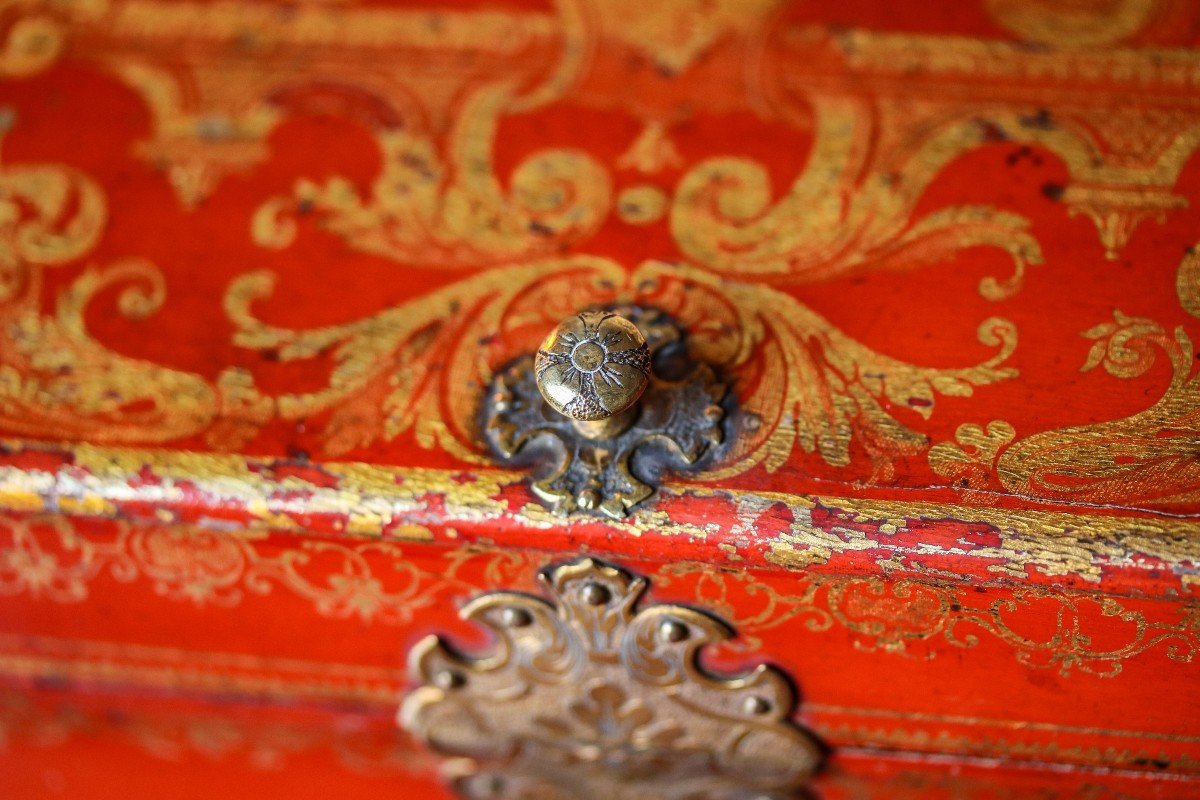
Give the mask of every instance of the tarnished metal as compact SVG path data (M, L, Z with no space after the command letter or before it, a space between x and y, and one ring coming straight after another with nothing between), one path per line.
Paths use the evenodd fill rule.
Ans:
M646 388L651 370L651 355L644 336L632 322L610 311L585 311L564 320L545 340L535 357L534 368L538 389L548 404L556 411L574 420L576 429L589 439L611 438L629 427L635 415L634 405Z
M707 365L696 363L689 357L680 329L658 311L634 307L583 312L564 321L551 333L535 357L522 358L494 378L487 406L486 432L489 443L501 458L549 462L551 469L533 482L533 491L560 514L582 509L619 519L654 492L651 485L665 468L683 469L695 464L723 440L725 386Z
M796 701L791 684L779 669L761 664L741 676L713 675L698 664L702 646L725 640L734 633L724 623L693 608L668 604L637 607L648 581L600 561L586 558L541 573L552 600L504 591L482 594L463 608L462 616L491 630L497 641L492 651L475 658L460 655L434 635L417 644L410 656L410 675L423 684L406 697L399 714L400 724L446 759L443 769L459 794L469 800L521 798L591 800L729 800L797 797L821 761L821 748L810 733L789 720Z

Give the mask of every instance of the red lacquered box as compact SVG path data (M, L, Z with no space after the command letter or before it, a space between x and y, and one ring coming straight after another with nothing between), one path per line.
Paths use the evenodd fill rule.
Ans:
M1183 0L782 3L769 0L434 0L431 4L252 0L25 0L0 6L0 795L13 798L422 797L719 800L743 798L1192 798L1200 795L1200 4Z

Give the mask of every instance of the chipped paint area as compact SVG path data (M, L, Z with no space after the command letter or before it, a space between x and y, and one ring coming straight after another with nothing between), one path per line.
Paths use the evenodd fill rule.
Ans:
M23 512L49 511L83 516L189 522L216 529L281 530L324 536L434 540L468 539L566 553L586 551L636 558L694 559L774 568L928 575L995 582L1036 581L1123 588L1158 593L1192 593L1200 573L1200 524L1196 520L1149 516L1120 516L889 500L869 500L711 489L684 485L665 486L656 505L620 522L555 517L530 498L523 473L497 470L461 471L393 468L353 463L315 463L295 460L7 441L0 469L0 509Z
M496 471L482 473L383 468L358 464L316 464L283 459L253 459L240 456L76 446L63 448L23 442L5 442L7 463L0 465L0 507L16 511L47 511L113 517L149 509L194 515L202 513L213 520L227 517L250 526L284 530L312 529L366 536L383 536L419 518L489 521L500 516L507 504L500 497L506 488L521 480L520 474Z
M875 560L882 567L921 563L930 556L959 557L989 561L987 573L1023 579L1033 570L1048 578L1074 576L1098 583L1107 569L1135 567L1150 561L1169 567L1183 579L1200 574L1200 524L1194 521L1078 515L1059 512L947 506L937 504L822 498L818 506L825 521L814 521L814 508L792 506L799 516L788 530L771 543L770 561L794 568L826 562L840 552L881 550L887 554Z

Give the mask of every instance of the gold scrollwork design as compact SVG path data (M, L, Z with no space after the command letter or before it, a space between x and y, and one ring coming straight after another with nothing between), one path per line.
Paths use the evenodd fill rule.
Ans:
M1117 598L1091 593L1020 587L1000 597L974 592L957 585L924 580L810 575L796 581L793 574L785 593L747 571L733 574L694 564L681 563L663 567L663 582L670 574L694 581L695 601L732 620L741 633L745 648L759 648L766 631L798 623L816 634L837 627L852 633L856 648L930 660L938 655L932 644L937 640L956 648L976 648L986 635L1010 647L1019 663L1034 669L1055 669L1065 677L1075 670L1106 679L1120 675L1125 662L1160 647L1173 662L1190 663L1200 651L1200 606L1192 602L1180 606L1175 621L1154 620ZM1120 632L1121 639L1094 636L1100 630Z
M1200 377L1193 376L1194 350L1190 339L1181 327L1170 334L1154 321L1126 315L1117 310L1112 322L1099 324L1082 334L1095 341L1081 370L1087 371L1101 365L1109 374L1123 379L1143 376L1155 360L1155 350L1163 351L1172 366L1171 381L1159 399L1151 406L1132 416L1097 424L1064 428L1032 435L1009 446L999 458L996 471L1005 488L1021 493L1105 503L1126 503L1133 499L1162 506L1199 500L1200 470L1195 444L1200 436L1200 423L1196 409L1200 407Z
M492 375L486 356L482 358L478 342L530 326L538 339L553 322L529 326L530 320L549 320L574 313L589 294L599 295L624 278L619 266L602 258L572 257L490 271L359 321L317 329L293 330L270 326L252 315L250 303L270 293L274 278L266 273L251 273L232 283L226 299L226 310L237 329L234 342L242 347L271 350L283 361L301 361L331 350L336 363L325 388L312 392L266 396L255 388L250 374L229 370L221 379L228 404L264 409L263 423L274 413L285 420L305 417L325 409L334 409L325 432L326 451L335 454L368 444L381 435L391 439L411 429L422 447L439 446L470 462L487 462L474 430L480 393ZM210 442L229 449L239 437L252 433L251 420L243 416L236 427L219 426L209 433ZM530 337L528 349L534 349L537 339Z
M997 459L1003 447L1014 440L1016 433L1012 425L1004 420L993 420L983 427L973 423L964 423L955 430L955 442L941 442L930 448L928 455L929 464L935 473L952 481L956 487L966 490L991 489Z
M107 219L107 209L103 192L93 180L73 169L60 165L4 165L0 169L0 300L6 304L36 296L41 268L62 265L80 257L94 247L100 237ZM5 124L11 124L11 117L6 117Z
M1134 379L1147 374L1160 352L1166 355L1172 373L1167 387L1152 405L1132 415L1100 423L1060 428L1018 438L1014 426L1003 420L992 420L985 429L975 424L962 424L956 432L956 442L939 442L928 451L931 469L978 499L987 499L986 490L1004 489L1026 495L1108 504L1144 503L1163 507L1199 500L1200 466L1195 447L1200 431L1196 410L1200 403L1200 375L1194 375L1195 346L1182 326L1170 332L1154 320L1131 316L1116 309L1110 322L1099 323L1081 334L1093 342L1079 371L1088 372L1100 367L1115 378ZM1200 257L1192 247L1179 264L1175 288L1184 311L1200 317Z
M579 256L495 270L353 323L306 331L275 328L255 319L248 306L271 289L271 276L256 272L232 284L226 303L239 346L271 350L283 361L302 360L331 351L336 361L327 387L313 392L269 397L257 392L249 375L232 371L221 377L227 404L267 409L285 419L308 417L321 410L333 409L325 434L327 451L336 454L411 430L422 447L440 446L469 461L486 459L472 433L479 393L461 391L463 384L484 387L492 374L474 342L526 329L541 333L579 308L616 302L656 306L679 320L690 330L698 358L738 375L751 371L765 378L739 387L741 405L757 426L740 431L728 459L707 477L736 474L762 462L771 471L785 463L797 445L838 467L849 463L849 441L857 436L870 454L877 478L887 478L894 456L921 452L928 440L885 411L885 404L899 404L926 418L932 413L935 395L968 396L977 387L1016 376L1016 370L1004 364L1016 347L1016 329L1006 321L992 317L979 326L979 342L998 351L975 366L947 369L917 366L886 357L846 335L790 295L765 285L724 280L696 267L648 262L629 275L613 261ZM209 435L210 441L229 448L237 431L217 425Z
M580 150L543 150L519 164L509 178L510 190L506 196L493 168L491 150L500 113L510 101L504 87L488 87L463 104L444 159L439 157L432 138L402 130L378 133L384 165L365 202L347 179L335 177L322 186L309 181L298 182L293 199L274 198L261 207L253 220L253 236L259 244L279 249L291 244L297 231L293 216L281 216L286 210L298 208L324 217L325 227L358 249L405 263L417 263L432 267L465 268L537 258L561 252L565 246L596 231L609 210L611 192L609 174L595 159Z
M822 280L858 272L911 267L935 262L970 246L995 246L1009 253L1015 272L1007 278L985 277L978 288L985 298L998 300L1012 295L1022 284L1026 265L1042 263L1041 249L1029 231L1029 221L1018 215L982 206L958 206L941 209L911 223L914 208L935 175L953 158L973 146L981 134L967 126L955 126L921 143L892 171L870 163L867 140L872 129L870 106L861 100L820 96L812 98L816 135L809 164L778 203L770 205L771 186L764 167L742 158L713 158L694 167L681 179L670 217L671 230L680 249L695 262L722 273L792 282Z
M963 108L934 104L903 125L904 100L867 87L858 93L802 85L795 91L814 127L809 161L777 197L763 163L726 155L686 165L670 198L656 186L629 193L618 213L640 224L656 224L662 214L683 264L624 265L583 254L558 255L595 235L612 209L612 177L604 164L580 150L536 151L504 181L493 172L498 122L562 96L585 75L596 36L613 36L635 47L653 46L679 74L720 36L759 37L767 4L677 12L703 26L671 44L667 13L622 29L629 8L592 9L564 0L553 16L508 17L511 29L456 15L477 44L507 29L560 40L563 52L538 79L456 77L454 98L442 97L437 113L421 114L427 85L389 84L391 106L404 106L404 126L375 125L384 166L365 198L347 180L299 183L294 194L264 203L252 226L260 245L287 246L297 229L291 210L314 212L352 247L406 263L446 267L487 266L478 274L364 319L318 329L285 331L253 316L249 305L269 292L271 278L255 272L234 280L225 299L237 346L275 351L286 362L334 354L328 386L316 390L266 395L248 370L227 368L217 380L115 353L87 332L83 312L98 294L121 284L118 311L137 319L161 309L167 287L156 266L131 259L85 270L46 307L41 270L77 261L94 247L106 223L106 199L93 180L60 165L0 166L0 424L14 433L110 443L163 443L201 434L215 448L236 450L268 423L326 412L325 451L336 456L402 434L476 464L485 459L475 426L477 395L499 363L533 343L524 326L616 299L655 305L686 320L706 359L729 368L747 417L728 459L705 477L716 480L759 464L775 470L800 450L845 467L860 443L878 480L888 479L895 457L925 452L929 440L891 411L897 407L928 417L936 396L960 396L1012 376L1016 329L1002 319L983 320L978 339L997 352L974 366L933 369L884 356L839 330L785 291L788 285L884 269L915 267L979 245L1007 252L1014 271L980 281L981 295L996 300L1018 291L1025 269L1043 258L1026 219L998 208L957 204L914 217L930 185L951 160L998 138L1034 143L1062 157L1073 179L1061 196L1069 208L1095 216L1110 254L1125 242L1138 219L1181 206L1170 190L1200 135L1188 112L1173 108L1062 110L1033 125L1013 98L989 98ZM968 425L928 453L933 470L969 489L998 488L1044 496L1106 502L1120 482L1135 476L1145 502L1167 504L1194 500L1195 463L1186 452L1196 388L1184 368L1191 340L1116 321L1166 353L1173 366L1172 384L1157 405L1125 420L1019 438L998 419L980 432ZM977 59L991 54L1016 84L1058 62L1077 80L1087 64L1077 52L1032 53L1008 43L851 30L841 37L843 66L869 78L900 64L978 76ZM0 72L27 74L61 43L61 26L79 22L119 54L128 44L101 2L44 3L11 0ZM1126 2L1096 13L1043 1L1019 13L1005 0L988 6L1000 22L1039 41L1088 45L1127 38L1155 15L1146 5ZM1195 54L1125 48L1116 61L1099 58L1093 69L1150 80L1160 54L1176 67L1160 79L1175 87ZM107 61L154 104L169 99L157 67L114 55ZM256 122L244 132L257 145L283 111L261 94L268 81L235 95ZM199 36L196 13L138 6L139 20L173 25L174 36ZM1180 300L1192 314L1200 310L1194 253L1179 269ZM418 14L391 32L443 48L456 36L425 29ZM161 132L198 137L169 102L157 111ZM705 314L693 313L670 284L685 281L701 288ZM674 153L666 125L646 120L650 150ZM42 52L20 44L44 22L57 27ZM764 99L774 112L790 114L781 89L765 77ZM1118 375L1121 343L1097 364ZM1085 473L1078 487L1059 481L1065 470ZM1125 437L1133 459L1110 460ZM211 19L232 30L242 22L216 13ZM1125 334L1099 334L1112 344ZM1171 424L1153 429L1156 414Z
M276 586L310 602L320 616L398 624L445 598L484 587L513 586L536 561L535 555L467 548L446 552L438 565L421 565L396 543L369 542L352 545L312 541L266 553L252 540L186 526L143 527L117 522L110 531L82 530L60 516L4 517L0 526L0 595L25 595L68 604L87 600L90 583L105 573L122 582L148 580L159 595L176 602L233 607L249 595L268 595ZM695 602L736 623L742 637L733 646L757 649L765 633L787 625L818 633L838 626L854 634L857 648L925 658L937 657L931 643L939 638L953 647L974 648L986 634L1009 646L1023 665L1111 677L1119 674L1125 661L1163 646L1169 659L1188 663L1200 649L1200 609L1193 602L1181 605L1176 620L1152 618L1120 599L1090 593L1028 587L998 598L930 580L866 578L791 574L786 593L750 572L733 574L686 562L663 566L657 579L665 586L673 577L694 582ZM1091 636L1100 627L1125 634L1123 641Z
M531 558L525 555L473 549L456 550L443 555L440 567L426 568L407 556L405 549L394 542L370 542L350 545L312 540L268 555L251 539L187 525L145 526L117 522L110 533L84 533L63 517L7 518L0 519L0 595L28 594L64 604L88 599L90 582L105 573L122 582L148 579L157 594L171 600L197 605L238 606L246 595L268 595L276 585L310 602L319 616L399 625L411 621L415 613L453 594L479 589L478 585L459 576L466 568L477 569L486 585L510 585ZM419 537L420 531L409 531L407 535Z
M333 349L337 363L326 390L269 398L258 393L249 374L231 369L221 379L225 408L240 412L208 433L210 444L232 449L274 415L287 420L333 408L325 449L336 455L411 430L421 446L438 446L474 463L484 458L471 428L477 411L467 392L449 390L439 402L425 364L447 363L448 387L487 385L487 369L464 367L469 348L460 344L500 331L517 287L564 287L561 274L583 265L604 277L573 288L577 308L608 301L609 290L586 293L601 282L630 288L620 300L641 303L642 286L672 272L735 301L708 299L709 306L731 318L738 344L720 343L736 376L761 361L777 362L755 374L781 376L762 379L741 399L759 427L740 435L730 458L708 477L730 476L762 462L771 471L786 462L796 445L838 467L850 463L850 440L857 437L871 456L874 480L887 480L895 457L921 452L929 441L883 409L896 403L928 418L936 395L971 395L973 388L1016 376L1004 363L1016 345L1016 329L1006 321L990 318L980 325L979 339L1000 351L979 365L960 369L929 369L882 356L850 338L789 295L752 281L779 279L786 282L823 279L861 270L916 266L973 246L997 246L1008 252L1016 269L1009 278L985 277L979 286L983 296L1000 300L1018 289L1026 265L1040 263L1041 254L1024 218L976 206L945 208L910 224L909 216L939 167L978 139L978 131L954 127L904 158L906 181L887 179L868 170L863 142L873 121L862 102L817 98L818 126L813 156L784 199L769 208L769 183L760 165L744 159L710 159L685 172L669 211L671 232L690 263L671 269L649 261L628 274L616 264L585 256L511 264L590 235L609 210L608 178L602 167L580 154L542 153L517 169L510 197L502 197L490 163L496 120L509 109L504 88L479 89L460 109L443 167L430 140L411 133L382 133L386 161L371 204L363 205L348 182L336 178L323 189L305 183L300 202L332 214L328 227L356 248L403 262L443 266L485 263L493 268L474 278L361 321L313 331L282 331L252 319L247 301L263 294L269 278L250 275L232 285L226 304L241 346L273 349L285 360L307 359L320 349ZM259 243L287 247L296 228L277 213L292 202L276 199L262 207L254 225ZM465 326L489 319L493 329L468 338ZM538 208L568 225L528 214ZM721 273L747 280L719 283ZM842 195L856 198L844 208Z
M101 270L88 269L59 294L53 316L41 314L36 301L40 296L40 274L34 270L26 297L0 306L0 322L4 323L4 333L0 335L0 423L10 431L30 435L69 436L110 443L171 441L204 429L217 414L216 393L201 376L118 354L91 337L83 320L86 307L102 289L129 283L119 297L118 310L129 319L141 319L159 309L165 297L165 286L158 268L141 260L125 260Z
M634 273L633 282L645 292L641 302L658 306L684 320L699 358L735 375L756 375L757 379L736 385L741 406L748 416L733 442L726 460L705 475L713 479L735 474L761 463L771 472L784 464L796 448L817 453L832 466L848 465L850 441L856 437L872 459L875 479L888 479L895 456L921 452L929 440L898 421L886 408L895 404L928 419L934 408L936 395L971 396L974 388L1014 377L1017 370L1004 364L1017 347L1017 329L1005 319L989 318L978 327L979 341L997 351L979 364L963 368L922 367L887 357L843 333L810 308L783 291L760 284L722 279L704 270L650 262Z
M41 523L12 519L0 529L3 537L0 553L0 595L11 596L25 594L44 597L57 602L78 602L88 597L87 583L107 564L107 549L75 534L67 520L59 518ZM115 571L118 575L129 573L121 564Z
M673 75L685 72L707 51L723 38L732 35L747 36L756 30L780 5L779 0L717 0L713 2L692 0L658 3L648 6L635 0L605 0L592 6L605 36L610 36L634 48L640 55L652 60L663 73Z
M105 194L92 179L64 165L0 165L0 425L21 434L89 438L97 442L168 441L202 430L216 413L215 394L200 376L119 355L91 337L84 322L84 310L100 291L128 283L119 296L118 311L131 319L141 319L159 310L165 298L164 280L155 266L137 259L122 260L102 269L89 267L57 295L53 314L43 314L43 270L73 262L95 247L107 221Z
M46 69L56 62L64 50L69 24L97 19L107 8L109 0L59 0L53 3L42 0L0 0L0 77L11 78L34 75Z
M1005 27L1032 42L1055 47L1078 48L1113 45L1135 34L1145 27L1162 5L1160 0L1119 0L1103 3L1078 3L1060 0L985 0L984 7L993 18Z
M98 442L164 442L198 434L219 449L237 449L273 419L294 420L326 411L325 452L336 455L411 432L420 446L441 448L470 463L485 461L475 424L477 395L462 386L486 387L496 360L520 350L504 336L546 313L536 304L550 302L560 317L621 291L636 296L642 283L664 282L666 271L653 263L632 270L590 255L549 257L595 233L611 209L611 176L594 158L580 151L552 150L536 153L514 169L507 191L494 171L492 153L498 121L560 95L582 69L583 21L574 2L557 5L565 49L559 66L542 86L520 95L512 81L486 81L464 91L444 138L424 130L417 113L402 126L377 130L384 166L366 199L345 179L299 183L292 198L273 198L261 207L251 227L260 245L283 248L293 241L297 225L288 208L320 214L326 227L358 249L402 262L445 267L489 266L478 275L362 320L311 330L284 330L254 317L249 305L270 292L271 277L251 272L230 284L225 303L238 346L271 351L286 362L334 354L328 386L312 391L266 395L248 370L229 368L213 384L196 375L115 354L87 334L82 311L98 291L129 282L118 307L129 316L144 317L162 306L166 286L154 266L132 261L85 273L59 297L56 315L42 315L36 289L27 305L12 304L15 333L2 342L3 423L26 435L63 434ZM973 245L997 245L1011 254L1017 270L1009 280L985 279L980 291L995 299L1016 290L1024 265L1041 259L1024 219L974 206L940 210L910 225L911 211L939 166L970 142L937 140L907 161L908 180L892 182L870 172L865 148L874 117L860 101L816 98L817 134L812 159L783 200L769 209L769 188L760 166L744 159L712 159L687 170L672 201L662 199L677 245L694 263L677 271L715 293L718 273L803 280L892 265L910 266ZM883 409L895 402L928 417L935 393L957 395L1016 374L1003 363L1015 345L1015 329L996 319L980 328L980 341L1000 348L996 356L966 369L929 369L884 357L847 336L787 294L756 284L730 282L724 289L738 301L730 318L739 328L730 341L708 343L740 370L762 360L783 379L761 380L742 400L760 426L712 476L739 472L759 463L777 469L797 446L838 466L848 464L850 439L857 437L870 454L876 478L887 478L894 455L919 452L928 442ZM58 225L69 207L77 210L60 235L65 244L52 258L16 205L0 238L14 252L3 278L13 284L39 264L75 260L91 248L104 224L105 198L94 182L58 167L8 169L3 177L40 212L38 226ZM760 12L718 14L720 29L758 26ZM505 343L506 352L481 353L479 342L493 337ZM711 36L682 45L680 68ZM152 97L165 98L157 78L141 86ZM70 186L80 202L67 206L62 186ZM859 198L842 210L841 194Z

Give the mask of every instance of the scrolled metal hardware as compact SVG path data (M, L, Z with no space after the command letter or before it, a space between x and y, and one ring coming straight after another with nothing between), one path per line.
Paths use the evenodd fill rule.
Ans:
M550 460L548 473L534 481L531 489L560 515L580 510L619 519L654 493L651 484L665 468L682 469L696 464L723 440L724 400L727 389L709 366L692 361L684 346L682 331L659 311L637 307L584 311L565 320L548 336L537 353L520 359L495 377L487 404L485 432L492 449L504 460ZM663 375L654 365L671 350L670 367Z
M446 759L443 769L458 794L467 800L531 798L554 800L768 800L798 797L820 763L822 751L815 737L789 719L796 703L791 683L778 668L761 664L743 675L714 675L698 665L698 654L705 645L730 638L732 630L718 619L690 607L663 604L638 606L648 581L601 561L585 558L540 573L552 600L506 591L482 593L462 609L463 618L488 628L496 640L491 652L474 657L461 655L436 636L427 637L410 652L409 674L421 684L406 697L397 716L402 726Z

